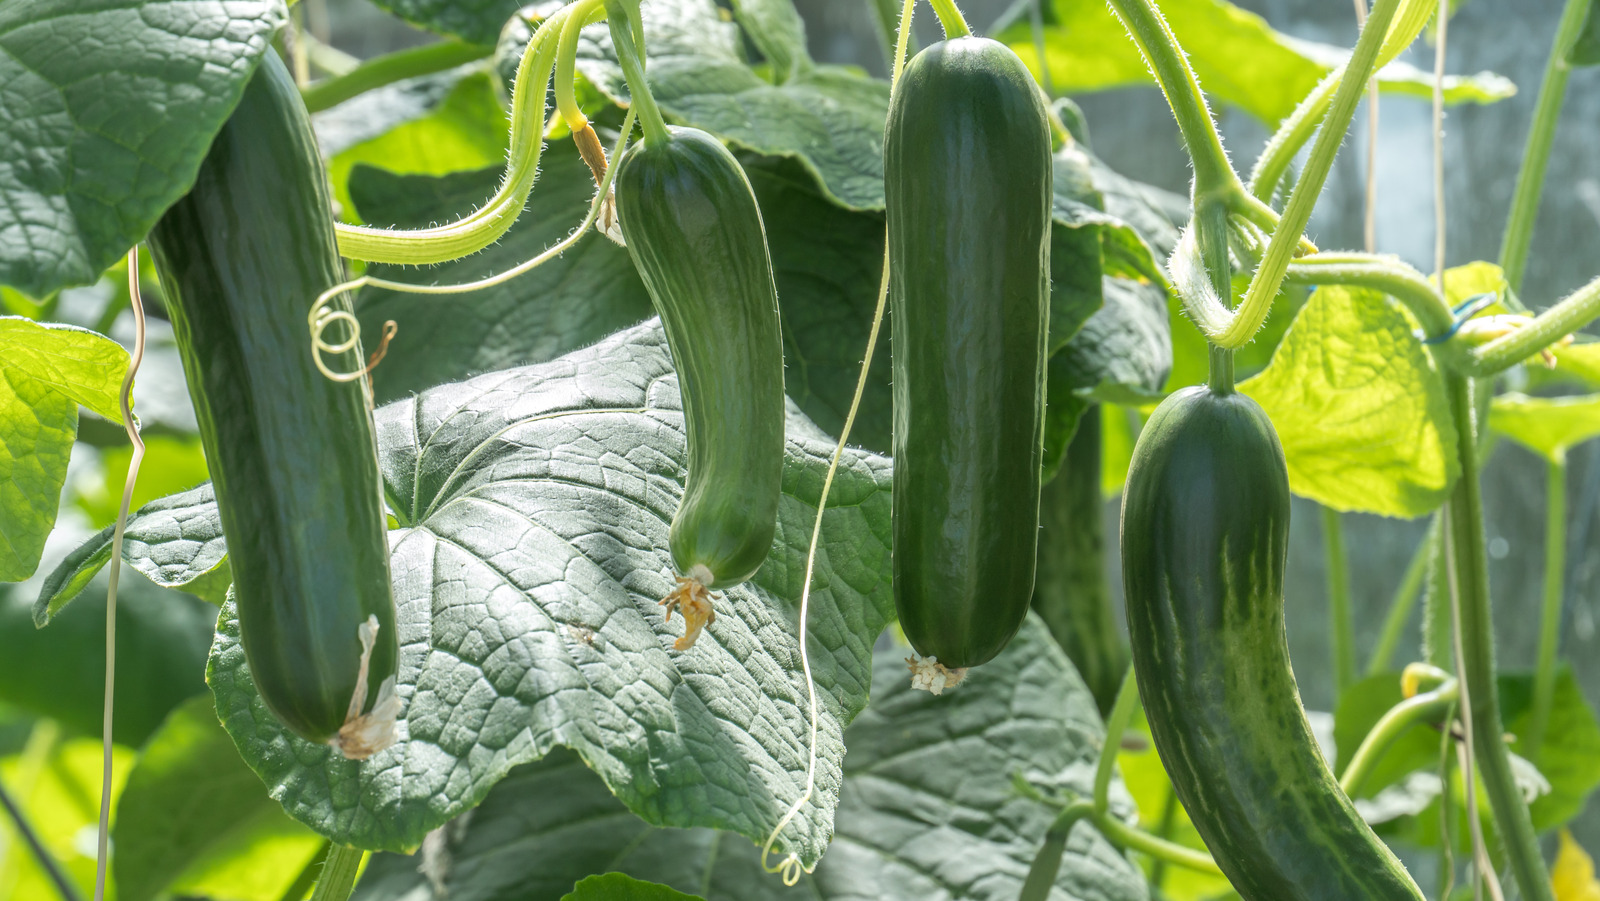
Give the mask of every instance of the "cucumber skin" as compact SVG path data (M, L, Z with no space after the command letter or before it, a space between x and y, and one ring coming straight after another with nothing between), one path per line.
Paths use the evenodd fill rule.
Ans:
M359 383L336 383L322 376L313 363L306 315L318 294L343 278L322 164L300 96L284 64L269 51L203 162L194 188L165 213L149 236L198 419L228 547L244 651L258 693L281 723L309 741L327 741L345 721L360 666L359 626L373 614L380 626L369 672L369 702L396 668L398 652L387 537L374 427ZM332 367L353 370L362 364L359 351L328 357Z
M913 648L949 667L977 666L991 659L1011 640L1026 616L1033 592L1041 484L1043 388L1046 354L1052 185L1051 143L1045 112L1032 77L1013 52L988 38L957 38L924 48L907 66L893 93L885 137L885 187L891 270L893 415L893 587L901 625Z
M615 179L618 216L629 252L663 323L682 394L689 453L685 491L670 528L669 543L676 568L686 575L697 563L715 576L707 588L727 588L752 578L766 560L774 540L782 482L785 405L781 327L776 291L761 215L751 187L737 160L716 138L695 128L669 127L670 141L636 144L623 155Z
M1282 593L1291 498L1281 446L1266 412L1244 394L1217 395L1201 385L1178 392L1159 405L1136 442L1124 496L1121 530L1124 586L1133 656L1141 695L1158 752L1179 797L1216 861L1245 901L1421 901L1423 896L1397 859L1366 825L1330 774L1303 713L1290 663L1284 625Z

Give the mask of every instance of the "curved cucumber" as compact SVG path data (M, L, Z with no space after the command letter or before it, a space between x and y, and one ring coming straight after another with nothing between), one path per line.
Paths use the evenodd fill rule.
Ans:
M357 689L363 658L362 626L374 618L378 627L366 674L367 701L395 674L398 653L384 509L373 423L360 383L336 383L323 377L312 362L306 314L317 295L342 279L323 167L299 93L282 62L269 52L204 161L192 190L165 213L149 237L181 353L226 536L244 649L254 682L267 706L291 730L312 741L335 741L348 756L367 756L384 735L340 736ZM359 349L333 363L360 369Z
M1289 659L1284 626L1282 592L1291 499L1282 449L1267 414L1253 401L1240 394L1219 395L1202 386L1178 392L1161 403L1141 433L1133 453L1122 510L1123 575L1132 649L1141 696L1160 757L1185 808L1216 861L1246 901L1421 901L1423 896L1399 862L1363 821L1328 770L1303 713Z
M673 561L690 589L723 588L749 580L764 563L774 540L783 466L785 409L780 318L764 228L754 195L739 163L717 139L698 129L671 127L668 141L636 144L623 155L615 179L618 216L628 250L662 320L681 389L689 444L686 489L669 530ZM708 601L703 610L684 609L691 630L679 648L688 647L710 614Z
M929 46L911 61L894 89L885 136L885 179L892 294L893 438L893 586L901 624L914 649L950 669L978 665L993 658L1016 633L1028 611L1033 589L1039 514L1044 369L1046 352L1052 177L1048 124L1037 88L1020 60L1006 46L984 38L958 38Z

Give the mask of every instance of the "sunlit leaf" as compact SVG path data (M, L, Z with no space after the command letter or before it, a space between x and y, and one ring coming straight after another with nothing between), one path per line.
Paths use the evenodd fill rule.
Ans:
M1381 294L1363 289L1326 287L1316 290L1290 326L1266 370L1239 385L1239 390L1257 400L1270 416L1283 445L1291 490L1334 509L1409 518L1432 511L1444 500L1459 471L1455 432L1441 373L1413 334L1414 325L1407 314Z

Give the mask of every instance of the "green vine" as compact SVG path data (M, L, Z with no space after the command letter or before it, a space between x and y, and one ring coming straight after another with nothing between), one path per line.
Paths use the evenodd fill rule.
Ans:
M1566 542L1566 467L1564 449L1547 462L1546 483L1546 515L1544 579L1539 644L1536 660L1534 698L1532 719L1524 741L1526 756L1538 762L1549 719L1554 693L1562 607Z
M419 47L392 52L362 62L349 72L313 83L301 91L307 110L314 113L329 108L365 92L400 80L447 70L488 57L494 48L455 41L443 41Z
M361 849L332 843L328 849L323 865L310 901L347 901L351 894L365 854Z
M1454 614L1460 642L1458 667L1463 686L1464 721L1468 724L1477 768L1514 875L1524 897L1530 901L1554 901L1549 875L1545 868L1526 803L1515 780L1505 742L1496 685L1492 622L1479 476L1479 466L1472 380L1456 372L1445 376L1452 414L1457 430L1461 472L1446 507L1444 536L1450 567Z
M555 38L570 15L585 18L600 4L600 0L580 0L553 13L533 34L520 60L514 84L508 171L494 196L476 211L449 225L417 230L382 229L342 224L337 225L339 252L347 257L375 262L423 265L445 262L477 252L501 237L517 219L536 180L545 131L545 99L557 51Z
M1557 29L1539 93L1535 114L1518 175L1501 249L1500 263L1512 291L1520 291L1528 256L1547 165L1572 66L1569 56L1583 29L1592 0L1567 0Z

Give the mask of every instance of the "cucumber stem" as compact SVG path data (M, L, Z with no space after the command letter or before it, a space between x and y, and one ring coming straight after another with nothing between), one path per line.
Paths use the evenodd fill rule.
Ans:
M646 77L643 50L643 28L637 0L605 0L608 22L615 49L629 88L632 104L637 106L646 145L663 143L671 139L663 116L650 90Z
M1393 597L1377 643L1368 662L1365 675L1374 676L1386 671L1389 667L1403 631L1409 622L1427 572L1433 543L1436 539L1438 528L1436 518L1414 552L1400 583Z
M313 113L327 109L367 91L408 78L445 71L467 63L486 58L493 52L493 47L447 40L419 47L397 51L365 60L348 73L318 81L302 89L301 94L308 111Z
M946 39L950 39L971 36L971 30L954 0L930 0L944 32Z
M1355 682L1357 670L1349 582L1349 565L1344 545L1342 525L1339 512L1324 505L1321 509L1323 540L1330 622L1330 648L1334 669L1335 701Z
M1512 290L1520 293L1551 149L1572 66L1568 58L1583 29L1592 0L1567 0L1551 48L1516 184L1500 253L1500 265Z
M1464 717L1469 726L1476 763L1509 863L1523 897L1529 901L1556 901L1528 810L1514 777L1506 745L1496 689L1493 632L1484 532L1471 379L1459 373L1448 373L1446 383L1457 432L1461 473L1446 507L1446 549L1450 552L1456 626L1460 639L1458 671L1464 686Z
M1534 703L1532 718L1523 746L1528 758L1537 764L1548 721L1554 692L1562 610L1566 536L1566 466L1564 450L1547 462L1547 517L1545 537L1545 563L1541 627L1535 675Z

